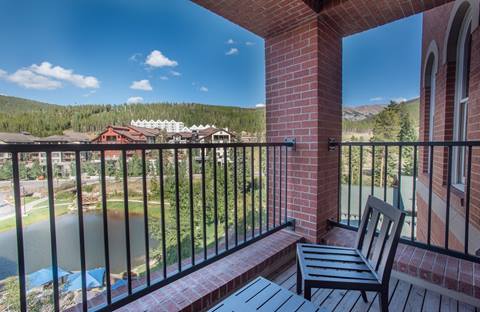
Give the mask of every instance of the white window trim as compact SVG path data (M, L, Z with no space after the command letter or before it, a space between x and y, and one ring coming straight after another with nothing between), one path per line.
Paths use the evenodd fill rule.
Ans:
M472 24L473 17L471 7L466 13L461 26L457 43L456 75L455 88L454 111L453 140L458 141L463 140L459 136L460 130L459 132L460 127L465 127L468 116L468 98L464 99L462 97L463 84L464 64L465 60L464 59L465 53L464 49L466 40L470 34L468 31ZM460 159L460 148L457 147L453 149L452 159L453 158L452 164L451 181L453 187L463 191L465 182L458 171L459 161L463 162L461 166L463 169L464 161L465 160ZM461 104L465 104L465 113L464 124L460 125L460 110ZM465 150L462 157L466 156ZM466 128L464 133L466 137Z
M434 124L435 108L435 104L436 82L436 70L437 72L435 58L433 61L430 80L430 93L429 114L429 141L433 141L434 135Z
M431 71L429 79L430 79L430 87L429 110L429 140L431 143L434 139L434 125L435 107L436 79L437 65L435 55L433 55L433 59ZM432 160L431 150L428 148L428 160L427 173L430 173L430 169Z

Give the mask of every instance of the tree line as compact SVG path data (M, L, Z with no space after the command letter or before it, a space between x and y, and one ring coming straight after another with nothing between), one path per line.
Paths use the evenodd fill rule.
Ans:
M97 133L103 130L107 125L128 125L132 120L143 119L152 120L173 120L185 122L185 126L213 124L218 127L231 129L238 132L245 131L253 134L265 133L265 108L246 108L226 106L217 106L192 103L156 103L109 105L68 105L64 106L48 104L12 97L0 96L0 132L17 132L26 131L36 136L45 136L61 134L66 130L72 130L80 132L86 132Z

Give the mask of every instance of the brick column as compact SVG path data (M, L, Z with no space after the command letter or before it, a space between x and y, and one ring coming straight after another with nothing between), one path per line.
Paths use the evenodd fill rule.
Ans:
M328 138L333 137L340 141L341 135L342 67L342 37L324 21L315 19L307 22L290 31L266 38L266 83L267 105L267 141L272 142L281 142L287 137L295 137L297 141L296 151L289 154L288 181L288 198L289 216L296 219L296 230L310 241L317 242L326 231L327 219L337 217L338 197L338 152L328 152Z

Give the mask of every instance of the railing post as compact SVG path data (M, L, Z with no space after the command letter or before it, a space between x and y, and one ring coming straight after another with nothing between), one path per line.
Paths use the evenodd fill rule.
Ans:
M56 240L57 242L56 233L55 210L54 194L53 183L53 173L51 152L47 152L46 156L47 174L48 193L49 207L50 231L52 267L53 286L54 294L54 311L60 311L59 296L58 269L57 249Z
M12 161L13 183L13 187L15 203L15 212L16 228L17 244L18 272L19 286L20 310L23 312L27 311L26 286L25 266L24 247L23 229L22 218L21 203L20 182L19 159L17 152L12 152Z

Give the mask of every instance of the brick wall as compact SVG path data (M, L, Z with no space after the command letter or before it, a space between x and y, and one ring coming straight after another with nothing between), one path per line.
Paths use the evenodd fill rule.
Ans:
M447 36L448 23L455 4L450 3L425 12L423 22L422 56L423 68L428 57L427 50L431 42L435 41L438 47L438 69L436 77L436 91L434 95L430 95L430 89L425 87L425 81L421 82L420 129L420 138L428 141L429 125L429 96L435 96L435 108L433 138L439 141L449 141L453 139L453 134L456 66L455 61L444 59L443 53ZM468 124L467 135L469 140L480 140L480 121L479 117L480 109L480 53L480 31L478 27L472 34L472 49L470 79L470 94L468 112ZM433 192L445 202L447 197L448 153L447 148L435 148L433 175ZM473 152L470 218L474 226L480 227L480 194L478 190L480 186L480 150L474 148ZM417 234L420 240L426 240L427 218L427 212L428 202L419 195ZM432 242L443 244L444 240L445 223L439 216L433 213L432 221ZM464 218L465 214L465 193L454 189L451 193L451 209L455 209L456 213ZM420 182L427 186L429 180L426 167L428 163L428 152L424 149L421 153L422 159L419 178ZM462 250L464 243L464 236L449 235L449 243L453 249Z
M265 38L291 30L318 15L306 4L306 0L191 0L196 3ZM363 0L329 0L322 3L323 8L318 16L324 20L329 21L336 32L346 36L363 31L439 6L453 0L404 0L400 1L384 0L367 1Z
M338 193L337 176L338 161L336 152L328 152L328 137L341 138L341 73L342 59L341 36L331 29L326 22L314 20L305 23L290 31L266 39L266 81L267 111L267 137L270 142L280 142L289 137L295 137L297 141L296 151L290 154L288 172L288 192L289 215L297 220L296 229L310 241L318 241L320 236L325 232L328 218L336 218Z
M469 139L474 140L480 140L480 28L477 28L472 35L472 47L470 84L469 111ZM473 174L471 190L471 202L474 209L472 209L470 217L473 224L480 226L480 179L479 175L480 171L480 151L476 148L473 152L472 172Z

